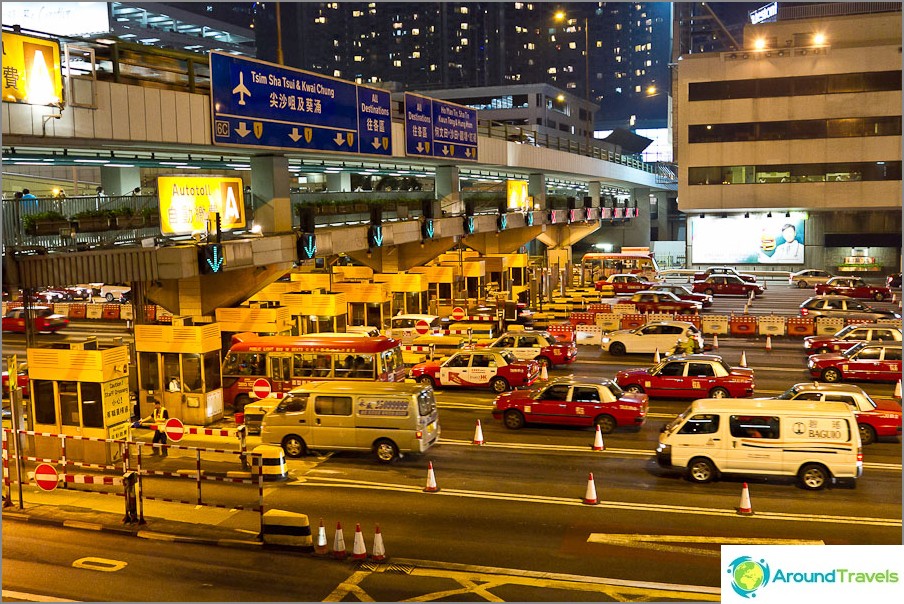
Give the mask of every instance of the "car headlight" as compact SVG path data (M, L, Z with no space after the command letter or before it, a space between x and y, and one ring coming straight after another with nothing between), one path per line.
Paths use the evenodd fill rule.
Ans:
M611 338L607 336L601 339L601 343L606 344L610 342L611 340Z

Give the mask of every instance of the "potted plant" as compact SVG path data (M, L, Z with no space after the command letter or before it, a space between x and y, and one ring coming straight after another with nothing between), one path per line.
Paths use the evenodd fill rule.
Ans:
M140 214L144 221L144 226L147 227L160 225L160 217L158 209L159 208L147 206L149 207L144 207L140 210Z
M59 235L60 229L71 227L70 223L63 214L57 211L47 211L34 214L26 215L23 220L25 233L31 235Z
M110 210L86 210L72 215L72 219L75 224L77 232L100 232L110 230L110 226L112 216Z
M129 207L121 207L113 210L113 221L117 229L132 229L144 227L145 220L143 216L134 212L133 208Z

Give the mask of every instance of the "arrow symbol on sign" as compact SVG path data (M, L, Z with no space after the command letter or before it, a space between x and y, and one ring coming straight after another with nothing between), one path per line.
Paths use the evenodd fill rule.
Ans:
M317 248L316 247L316 242L312 241L309 245L304 245L304 250L309 259L315 256Z
M298 141L302 136L299 132L298 133L297 127L293 127L292 131L290 132L289 137L292 141L297 143Z
M220 258L218 253L219 249L218 247L213 247L213 259L207 259L206 261L209 266L213 272L219 272L220 268L223 264L224 258Z
M381 144L379 138L375 138L373 142L372 143L373 148L375 149L379 149L381 146Z
M449 150L448 146L444 146L442 151L444 155L448 155L449 154Z
M383 242L382 227L375 227L374 239L374 243L375 243L377 247L381 247Z
M418 152L423 152L424 150L423 144L420 142L419 141L416 148Z
M432 220L431 220L427 223L426 230L428 237L433 238L434 234L434 225Z
M465 153L466 157L470 158L471 156L471 150L472 149L468 148Z
M251 131L246 126L245 122L239 122L239 126L234 130L242 137L247 136Z
M345 139L341 133L337 133L335 139L333 139L337 146L342 146L345 141Z

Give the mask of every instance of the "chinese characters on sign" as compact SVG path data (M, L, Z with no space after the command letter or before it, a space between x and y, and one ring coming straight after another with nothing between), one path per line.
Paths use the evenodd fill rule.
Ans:
M240 229L245 226L243 183L242 178L202 177L158 177L158 190L160 202L161 223L161 233L168 235L181 235L207 230L207 223L211 213L219 213L222 230Z
M477 121L477 111L471 108L410 93L405 93L404 102L406 141L406 156L423 156L464 161L477 161L478 142Z
M62 106L63 98L59 41L22 35L3 31L2 36L3 58L2 62L3 102L22 103L36 105L47 105Z

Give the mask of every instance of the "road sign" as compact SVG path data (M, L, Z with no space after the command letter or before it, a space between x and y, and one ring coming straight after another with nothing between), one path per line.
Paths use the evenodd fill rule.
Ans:
M429 325L427 321L423 320L419 320L415 325L415 331L420 335L424 335L428 333L429 329Z
M271 392L271 386L268 380L263 378L258 378L260 379L255 380L252 387L252 393L258 398L262 399L270 396Z
M177 418L169 418L164 425L165 432L168 438L176 442L180 441L183 437L184 433L184 426L181 420Z
M465 310L461 307L454 307L451 314L452 319L459 321L465 318Z
M382 156L392 156L391 98L389 92L301 70L219 52L210 52L210 61L213 141L215 145L352 153Z
M409 93L404 95L406 145L406 155L477 162L477 156L477 110L456 104Z
M34 475L34 479L37 486L44 491L52 491L57 487L59 479L58 473L54 466L45 463L41 463L35 468Z

